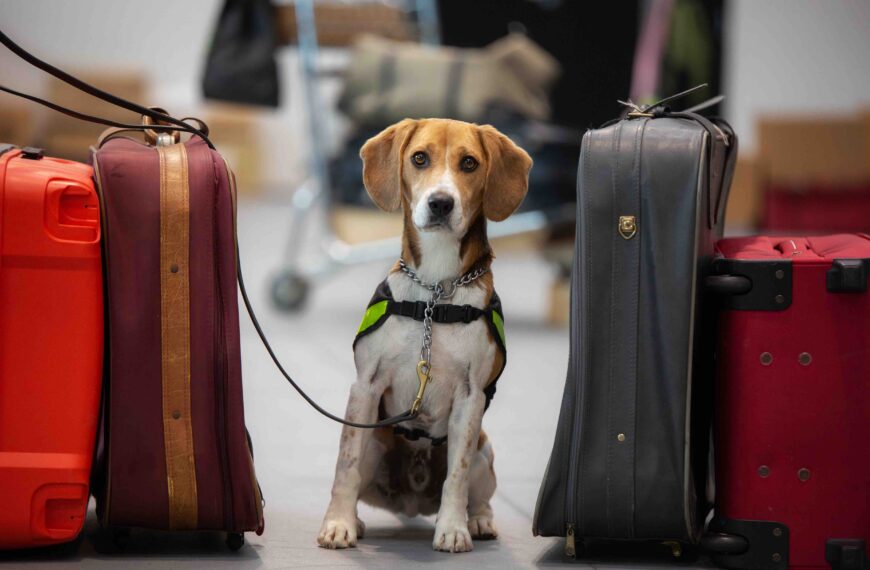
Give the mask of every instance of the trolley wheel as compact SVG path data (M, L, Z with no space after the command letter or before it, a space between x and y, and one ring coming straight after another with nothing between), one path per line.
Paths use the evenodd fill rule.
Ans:
M301 276L291 271L285 271L276 277L273 282L271 292L273 302L278 309L288 312L292 312L297 311L302 308L307 298L309 289L309 282Z
M724 533L708 533L702 536L700 543L701 547L708 552L724 555L738 555L747 551L749 547L747 539L742 536Z
M235 552L239 550L245 545L244 533L227 533L226 540L226 544L230 551Z

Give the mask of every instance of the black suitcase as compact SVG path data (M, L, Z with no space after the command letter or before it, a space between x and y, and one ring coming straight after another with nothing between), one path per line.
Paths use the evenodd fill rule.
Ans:
M704 492L708 471L712 387L710 327L702 315L702 284L716 240L721 237L725 206L738 144L728 123L689 112L677 113L661 105L651 109L636 109L626 117L584 135L578 177L577 223L571 297L570 358L555 443L538 498L533 524L534 535L566 537L566 554L574 556L586 538L672 541L676 543L696 543L710 506Z

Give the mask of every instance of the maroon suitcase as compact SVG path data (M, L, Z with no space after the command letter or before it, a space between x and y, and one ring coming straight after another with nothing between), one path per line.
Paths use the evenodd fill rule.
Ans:
M113 526L161 529L228 531L237 546L240 532L263 530L262 501L253 466L252 450L244 426L237 290L233 175L222 157L197 136L179 144L172 135L160 134L157 145L143 143L113 131L94 148L92 158L103 214L108 353L101 466L104 479L95 492L101 522Z
M870 234L843 234L805 238L759 237L725 239L718 243L714 271L722 275L709 278L710 285L735 294L725 295L720 319L715 434L716 474L716 516L709 528L715 533L706 539L719 553L713 559L725 567L780 570L821 568L852 569L870 568L870 388Z

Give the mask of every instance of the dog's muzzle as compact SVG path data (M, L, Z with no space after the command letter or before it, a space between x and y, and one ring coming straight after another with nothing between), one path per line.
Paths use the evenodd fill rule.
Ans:
M425 226L426 229L438 227L450 228L450 218L455 206L454 198L445 192L434 192L429 196L427 201L428 211L428 220Z

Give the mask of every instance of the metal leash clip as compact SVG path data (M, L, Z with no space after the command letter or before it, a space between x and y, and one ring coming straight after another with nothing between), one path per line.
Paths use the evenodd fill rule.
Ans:
M419 387L418 392L411 406L411 413L416 415L422 403L422 401L426 387L429 381L434 379L430 378L429 374L431 370L429 363L425 360L419 360L417 367L417 373L420 384Z

